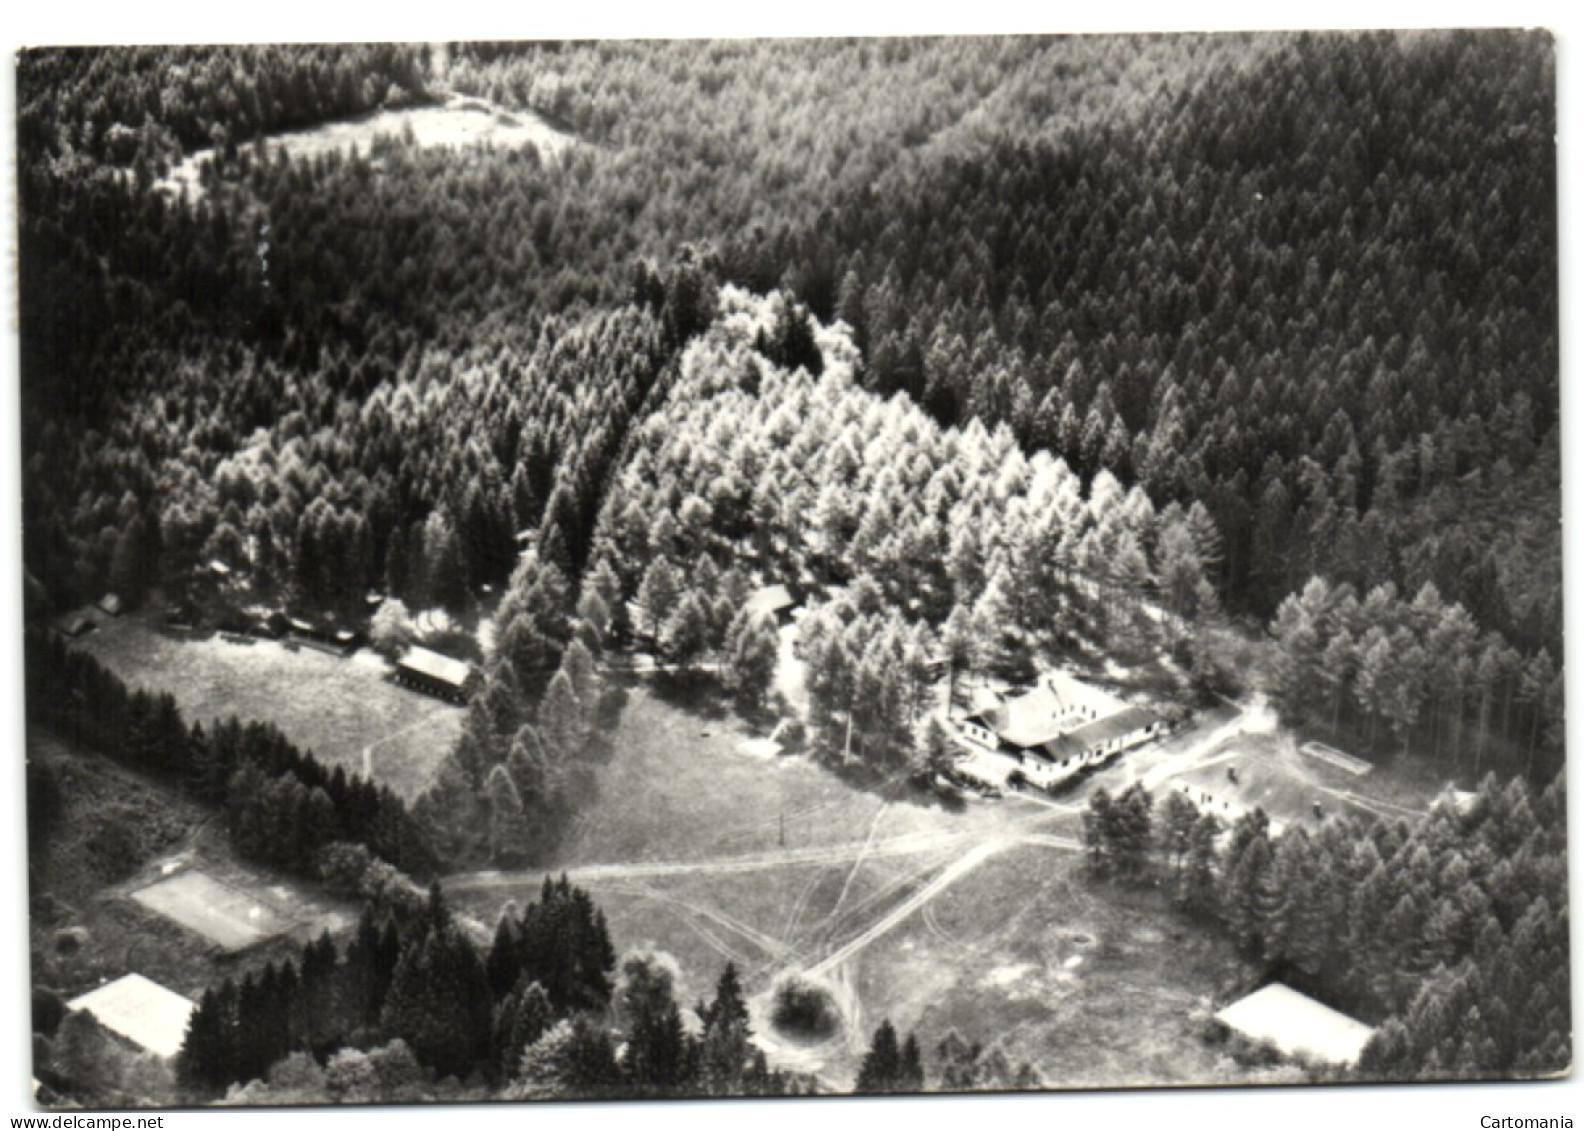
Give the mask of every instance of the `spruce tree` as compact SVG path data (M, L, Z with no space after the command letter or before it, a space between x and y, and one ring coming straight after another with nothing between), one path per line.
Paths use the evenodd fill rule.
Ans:
M924 1090L925 1078L920 1049L915 1035L910 1033L903 1045L900 1057L896 1090L904 1092L919 1092Z
M420 926L404 944L380 1015L384 1031L405 1041L420 1061L444 1075L463 1077L490 1054L493 1013L488 977L478 955L450 917L441 900L432 898Z
M869 1094L883 1094L897 1091L901 1082L902 1059L896 1031L887 1018L874 1033L869 1048L862 1061L855 1086L855 1092Z

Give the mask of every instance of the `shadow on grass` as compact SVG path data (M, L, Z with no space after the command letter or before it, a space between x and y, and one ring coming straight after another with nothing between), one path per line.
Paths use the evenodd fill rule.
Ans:
M649 676L648 685L657 699L668 705L710 721L720 722L735 714L729 701L723 695L714 679L708 673L663 671Z
M839 755L821 752L816 748L807 752L810 759L835 776L851 789L878 797L890 802L908 803L927 809L938 809L951 813L963 813L968 807L961 795L955 791L937 789L901 771L892 771L889 775L858 761L844 761Z
M640 676L633 674L607 678L607 702L601 705L601 726L613 733L632 689L641 683L659 701L704 722L723 723L729 720L741 721L754 733L768 736L787 716L769 702L751 710L738 707L709 672L655 672ZM896 768L881 771L857 760L848 761L800 737L789 742L780 757L805 757L843 782L848 788L888 800L961 814L967 804L957 791L938 789Z

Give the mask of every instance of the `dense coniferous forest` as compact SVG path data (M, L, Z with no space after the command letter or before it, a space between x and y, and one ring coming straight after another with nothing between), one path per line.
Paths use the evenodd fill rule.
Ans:
M1088 485L1047 450L1026 457L1008 426L943 429L904 395L882 400L852 379L859 357L845 334L825 332L785 298L757 302L732 289L721 292L721 320L687 350L667 404L636 431L624 470L608 492L594 540L597 565L643 613L637 631L675 658L709 650L736 657L751 624L734 621L750 562L772 576L845 582L843 597L809 612L798 629L818 730L834 733L854 725L840 744L885 770L916 757L906 740L934 698L931 663L947 653L962 667L1025 675L1039 647L1140 656L1152 645L1188 641L1196 624L1215 622L1221 610L1206 570L1218 552L1219 538L1204 508L1157 510L1139 486L1128 490L1102 469ZM804 337L814 348L815 365L786 369L787 343ZM1159 620L1147 614L1157 593L1166 608Z
M616 647L642 647L682 681L714 681L748 717L774 704L778 635L743 604L766 580L833 592L798 624L813 744L885 780L931 781L950 761L932 713L942 672L1027 684L1044 656L1163 663L1184 702L1266 691L1283 716L1369 753L1404 753L1481 791L1410 826L1337 820L1274 838L1260 813L1225 832L1139 790L1093 798L1083 832L1097 878L1169 886L1182 913L1221 929L1247 960L1381 1026L1359 1071L1378 1078L1532 1075L1567 1059L1564 848L1554 62L1542 33L1414 33L33 50L17 67L25 576L29 616L41 622L110 592L188 621L233 616L234 596L398 640L408 611L444 611L482 673L459 740L415 802L319 763L261 722L184 720L173 698L132 691L86 655L30 634L28 707L44 723L221 811L238 856L378 899L346 948L329 939L204 994L179 1064L184 1088L241 1103L342 1099L783 1093L813 1086L764 1063L733 965L684 1027L668 957L617 951L590 896L563 881L503 915L487 949L424 881L453 867L542 865L587 800L622 708L608 665ZM426 145L408 129L353 148L292 154L280 135L459 96L539 120L568 139L563 150ZM885 1021L874 1033L859 1090L910 1092L926 1085L919 1042ZM942 1043L940 1086L1033 1086L1039 1077Z
M1103 467L1157 500L1207 505L1227 542L1218 582L1234 607L1267 615L1310 575L1415 592L1426 579L1526 652L1560 649L1554 531L1556 398L1553 127L1551 56L1534 36L1421 35L933 41L720 45L528 44L452 51L442 74L426 51L333 49L288 66L220 54L184 71L188 87L149 97L142 54L43 52L22 73L24 263L42 271L24 287L29 373L47 381L32 403L103 409L74 425L105 424L117 373L141 391L152 374L123 355L134 350L161 373L165 436L113 436L89 464L128 458L127 484L232 454L288 386L310 405L309 427L334 422L337 401L369 393L452 329L476 348L554 313L631 298L634 256L670 260L687 237L716 243L720 275L762 291L783 284L823 319L839 315L853 327L874 389L907 389L943 423L1007 421L1028 448L1051 447L1085 479ZM285 163L255 140L269 130L421 95L427 82L541 110L588 142L555 163L524 153L454 156L392 140L377 153ZM132 518L86 466L69 478L61 529L31 544L98 551L74 556L96 585ZM218 125L233 139L201 199L175 202L127 173L198 145ZM165 331L136 347L109 330L140 314ZM202 375L218 364L242 374L219 405ZM882 81L916 92L908 100L867 96Z

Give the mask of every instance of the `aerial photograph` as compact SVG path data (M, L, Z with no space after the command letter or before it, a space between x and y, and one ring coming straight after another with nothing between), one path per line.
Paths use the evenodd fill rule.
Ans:
M1573 1070L1565 767L1556 39L1543 29L37 46L16 52L13 194L20 397L21 593L26 811L25 958L5 975L31 1007L31 1102L48 1111L1554 1080ZM1497 1088L1508 1105L1549 1085Z

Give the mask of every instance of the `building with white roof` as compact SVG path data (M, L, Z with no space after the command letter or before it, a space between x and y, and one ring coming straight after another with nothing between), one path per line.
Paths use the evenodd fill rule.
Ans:
M1347 1066L1355 1064L1374 1032L1373 1028L1333 1009L1281 983L1271 983L1225 1008L1215 1015L1216 1020L1248 1039L1272 1045L1285 1055L1326 1063Z
M195 1007L192 1001L137 973L131 973L70 1001L68 1009L86 1011L107 1029L139 1047L163 1057L174 1057L179 1051L185 1038L189 1017Z

